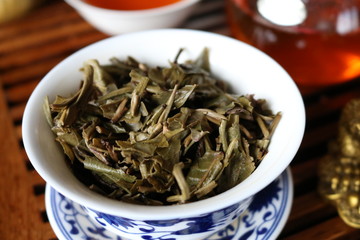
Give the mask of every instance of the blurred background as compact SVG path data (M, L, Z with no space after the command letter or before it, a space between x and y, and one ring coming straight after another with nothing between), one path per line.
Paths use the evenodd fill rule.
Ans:
M267 53L280 63L292 76L302 93L307 112L307 125L303 143L291 166L294 183L294 199L290 216L279 238L286 239L359 239L360 230L345 223L334 206L321 195L318 189L320 180L319 169L320 164L329 151L329 142L338 137L339 121L344 107L349 101L360 98L360 62L359 1L334 1L264 0L201 0L185 20L176 27L202 30L235 37L254 46ZM22 115L28 98L43 76L62 60L79 49L110 36L99 30L83 18L76 9L63 0L0 0L0 184L0 239L53 240L57 238L48 221L44 201L45 183L33 168L27 157L22 144L21 123ZM358 171L349 176L350 180L360 176ZM359 207L359 188L355 194L358 202L353 206ZM345 175L340 174L339 178L341 182ZM306 4L315 4L308 8ZM354 167L359 169L360 163Z

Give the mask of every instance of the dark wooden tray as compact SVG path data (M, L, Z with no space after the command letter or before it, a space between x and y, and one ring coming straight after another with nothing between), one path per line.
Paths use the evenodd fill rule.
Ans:
M64 2L59 0L50 0L21 19L0 25L0 178L0 239L9 240L44 240L57 239L47 219L44 201L45 182L33 168L27 157L22 144L21 127L22 116L26 102L34 88L45 74L60 61L72 53L89 44L108 37L96 30L82 19L75 11ZM349 100L360 96L360 79L355 79L342 85L330 88L318 90L303 94L307 115L307 125L304 140L300 149L291 165L295 187L295 196L290 216L287 223L280 236L281 239L360 239L360 230L349 227L339 218L335 208L323 200L317 193L318 176L317 171L319 159L326 153L328 141L337 135L337 124L341 109ZM227 27L222 0L208 0L202 2L200 7L182 27L204 30L229 35L229 31Z

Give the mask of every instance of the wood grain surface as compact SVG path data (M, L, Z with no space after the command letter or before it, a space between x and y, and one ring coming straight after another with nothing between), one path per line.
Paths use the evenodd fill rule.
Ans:
M74 52L89 44L108 37L95 29L81 18L73 9L64 2L59 0L49 0L22 18L0 25L0 181L0 240L52 240L57 239L47 219L44 198L45 183L33 168L27 157L22 144L21 131L21 121L26 102L33 90L44 75L59 62ZM303 93L307 116L307 124L304 139L300 149L291 165L294 182L294 199L291 212L285 227L282 231L279 239L299 240L304 239L360 239L360 230L347 226L339 217L334 207L325 201L318 195L317 188L318 176L317 171L319 159L326 154L329 141L336 136L338 119L342 108L350 99L360 97L360 79L355 79L342 85ZM229 35L222 0L204 0L191 17L180 27L197 29Z

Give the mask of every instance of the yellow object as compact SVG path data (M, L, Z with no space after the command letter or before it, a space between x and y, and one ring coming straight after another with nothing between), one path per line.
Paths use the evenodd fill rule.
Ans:
M2 23L10 21L23 16L35 7L41 2L44 0L0 0L0 23Z
M329 200L336 205L340 217L349 225L356 228L360 228L360 99L355 99L348 103L343 110L339 125L338 131L339 135L336 141L332 142L329 147L329 153L320 161L319 172L320 177L319 190L322 196Z

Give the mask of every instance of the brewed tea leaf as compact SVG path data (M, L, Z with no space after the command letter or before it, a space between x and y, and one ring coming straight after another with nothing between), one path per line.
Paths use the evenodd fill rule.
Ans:
M52 103L45 99L43 109L47 121L62 148L71 168L76 176L93 190L109 197L132 203L157 205L180 204L203 199L227 190L240 183L250 175L266 156L272 135L282 116L278 113L274 115L266 106L266 101L262 99L255 99L253 95L233 95L228 92L226 84L214 77L210 71L209 50L205 49L195 61L178 62L184 49L180 49L174 60L169 65L152 67L131 57L124 60L116 58L110 59L111 64L103 65L93 59L85 62L83 68L83 80L77 92L69 96L57 96Z

